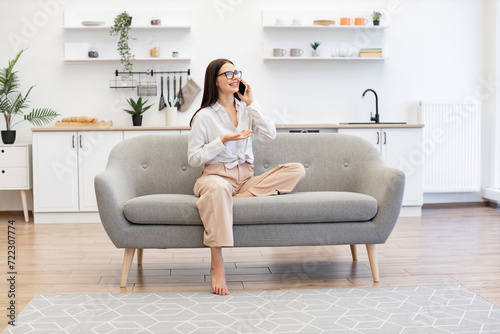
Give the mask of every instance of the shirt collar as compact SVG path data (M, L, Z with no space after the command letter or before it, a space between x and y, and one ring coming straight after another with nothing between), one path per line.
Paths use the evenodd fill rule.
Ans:
M222 109L222 106L217 102L215 102L212 106L212 108L216 111L220 111L218 110Z
M215 102L211 107L217 112L224 108L222 106L217 102ZM236 110L239 111L241 110L242 105L241 105L243 102L237 99L235 99Z

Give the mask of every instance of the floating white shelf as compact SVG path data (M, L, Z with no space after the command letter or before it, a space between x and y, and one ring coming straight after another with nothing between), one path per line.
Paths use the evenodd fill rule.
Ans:
M190 31L191 29L190 25L183 25L157 26L152 25L148 26L131 26L131 31L138 30L152 30L150 31L159 30L169 30L186 31ZM103 25L105 26L64 26L63 28L64 30L73 31L71 30L78 31L92 30L99 31L110 31L110 26Z
M291 24L287 25L285 24L281 25L275 24L273 25L264 25L263 28L265 30L341 30L350 31L348 30L357 31L361 30L378 31L382 31L390 27L388 26L374 26L370 25L360 26L350 26L332 25L328 26L320 25L293 25Z
M390 59L386 57L264 57L264 61L280 62L281 61L361 61L359 62L366 61L384 61Z
M120 59L100 58L63 58L63 61L71 63L92 62L120 62ZM140 61L145 61L152 62L156 61L169 62L190 62L191 58L180 57L178 58L160 58L162 57L155 58L151 57L149 58L136 58L131 62Z
M191 61L191 52L189 31L191 31L191 10L138 10L128 12L132 17L131 33L134 38L130 41L131 53L135 56L133 62L173 62L178 63ZM63 61L67 63L83 63L88 64L106 62L120 62L116 44L118 37L110 38L109 32L116 16L120 11L101 10L79 11L70 11L64 11L64 20L63 27L65 34ZM159 43L161 52L158 58L149 57L150 44L154 36ZM91 58L87 57L89 51L92 46L99 54L99 58ZM161 19L164 25L151 25L153 19ZM173 52L178 52L181 57L175 58L171 57ZM83 21L87 24L102 24L100 25L83 25Z

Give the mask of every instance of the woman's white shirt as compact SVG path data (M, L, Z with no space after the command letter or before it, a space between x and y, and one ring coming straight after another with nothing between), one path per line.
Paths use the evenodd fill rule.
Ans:
M235 100L237 113L238 126L235 127L224 108L218 103L200 110L194 118L188 141L188 161L191 166L196 167L206 164L211 164L219 162L225 163L226 167L230 169L242 163L246 162L253 163L254 159L252 147L252 137L262 141L270 141L276 138L276 129L272 120L255 101L248 106L243 102L239 100ZM220 136L231 133L240 132L248 129L254 130L252 135L247 139L222 143Z

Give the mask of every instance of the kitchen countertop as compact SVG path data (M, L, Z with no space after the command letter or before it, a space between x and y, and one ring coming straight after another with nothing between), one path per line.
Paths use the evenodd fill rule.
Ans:
M166 130L190 130L190 126L70 126L66 127L58 126L47 126L43 127L35 127L31 129L33 132L56 131L143 131ZM276 124L276 129L338 129L361 128L420 128L424 127L424 124L383 124L381 123L377 124L373 123L371 124Z

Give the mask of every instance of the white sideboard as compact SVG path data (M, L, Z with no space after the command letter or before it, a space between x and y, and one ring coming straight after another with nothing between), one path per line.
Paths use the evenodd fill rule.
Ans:
M0 190L18 190L20 191L25 221L29 223L29 216L27 202L27 192L31 197L30 189L32 188L31 173L31 145L27 144L15 144L11 145L0 145Z
M99 223L94 186L94 176L105 169L110 150L118 143L134 136L149 134L179 135L189 133L190 127L113 127L102 129L47 127L33 128L33 168L34 214L35 223ZM336 133L348 133L363 137L372 142L380 151L383 158L388 165L401 169L406 173L406 186L402 212L402 216L417 216L421 214L422 200L421 175L421 165L413 163L419 152L422 125L403 125L382 127L374 125L357 126L347 125L277 125L278 132L295 132L299 134L305 132Z

